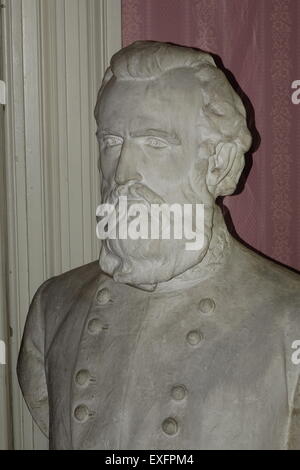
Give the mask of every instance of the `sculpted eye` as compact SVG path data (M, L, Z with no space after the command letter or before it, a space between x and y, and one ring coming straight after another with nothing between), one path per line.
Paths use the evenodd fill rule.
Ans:
M154 148L163 148L168 146L168 143L165 141L161 139L154 137L149 137L146 142L147 144L148 145Z
M118 146L123 144L123 140L121 137L117 136L116 136L109 135L105 136L103 140L106 147L111 147Z

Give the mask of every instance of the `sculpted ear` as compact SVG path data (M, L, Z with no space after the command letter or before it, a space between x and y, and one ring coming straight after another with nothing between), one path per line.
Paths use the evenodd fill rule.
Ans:
M235 143L226 143L220 142L216 147L214 154L209 157L207 175L206 180L208 189L215 197L228 195L234 192L241 173L244 167L244 156L242 152Z

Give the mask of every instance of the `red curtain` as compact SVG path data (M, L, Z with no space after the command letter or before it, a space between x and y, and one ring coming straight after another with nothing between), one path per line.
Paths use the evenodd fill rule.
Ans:
M292 83L300 78L300 0L122 0L122 21L123 45L142 39L158 40L196 47L214 53L220 57L225 68L229 70L245 94L244 102L249 112L249 125L254 135L254 150L247 157L247 163L244 175L245 183L240 186L239 193L225 198L223 202L230 212L232 223L239 237L257 250L276 260L299 270L300 264L300 104L292 104Z

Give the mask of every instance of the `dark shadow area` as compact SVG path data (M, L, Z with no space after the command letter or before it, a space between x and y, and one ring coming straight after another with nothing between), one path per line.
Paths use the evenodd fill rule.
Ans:
M253 106L250 100L238 83L235 77L232 72L225 68L221 58L217 55L211 53L218 68L222 70L235 92L238 94L246 110L246 117L247 125L252 137L252 142L251 146L249 150L245 155L245 166L240 178L236 189L234 195L240 194L243 190L248 176L251 170L253 163L253 153L255 153L259 147L261 142L261 138L255 124L255 111Z
M253 164L253 153L255 153L260 146L261 138L255 124L255 110L250 100L238 83L232 72L225 68L221 58L218 55L211 53L217 66L222 70L234 90L240 97L246 110L247 121L247 125L252 137L252 143L250 149L245 155L245 166L235 191L232 195L238 195L243 191L245 184ZM295 272L299 275L299 271L272 258L250 245L242 239L240 237L236 231L229 209L224 203L224 197L219 197L216 202L221 209L228 229L231 235L242 244L264 258Z

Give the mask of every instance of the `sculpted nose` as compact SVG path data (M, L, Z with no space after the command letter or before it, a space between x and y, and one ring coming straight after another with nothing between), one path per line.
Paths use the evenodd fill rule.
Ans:
M138 153L139 155L138 149L132 148L134 147L127 142L124 142L119 159L115 174L115 179L116 183L120 185L128 183L130 181L142 181L142 177L138 170Z

